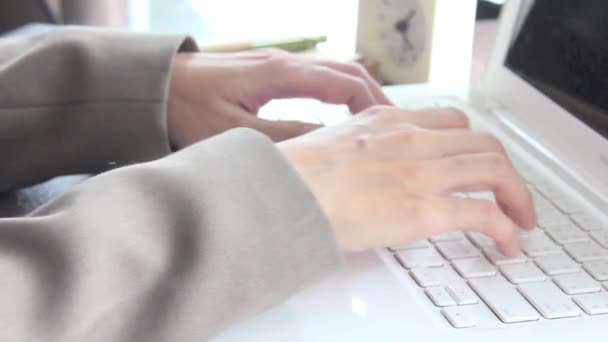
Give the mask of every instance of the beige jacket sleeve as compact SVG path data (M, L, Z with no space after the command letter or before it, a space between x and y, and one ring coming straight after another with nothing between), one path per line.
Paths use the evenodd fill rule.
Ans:
M24 218L0 218L0 341L203 341L235 322L275 305L307 284L325 276L339 265L339 257L331 227L311 193L267 137L247 129L237 129L157 160L115 169L93 178ZM104 170L112 163L125 164L154 159L168 153L163 114L170 60L184 39L180 37L110 33L72 28L33 38L0 42L0 152L4 158L0 179L3 190L63 173Z
M138 34L72 27L55 28L48 33L24 37L0 39L0 153L3 163L0 173L0 192L63 174L95 173L123 165L155 159L169 153L165 114L169 72L173 57L178 50L196 51L196 44L185 36L169 35Z

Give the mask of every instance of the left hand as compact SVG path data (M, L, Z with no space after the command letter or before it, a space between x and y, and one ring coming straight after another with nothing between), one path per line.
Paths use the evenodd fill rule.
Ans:
M380 104L391 104L372 77L358 64L315 60L280 51L265 50L235 53L180 53L174 60L171 76L168 104L168 129L171 142L177 147L184 147L198 141L236 127L246 127L258 130L276 141L280 141L292 138L318 128L318 125L294 121L268 121L255 116L261 106L274 99L304 97L317 99L326 103L347 104L352 113L357 113L373 105Z

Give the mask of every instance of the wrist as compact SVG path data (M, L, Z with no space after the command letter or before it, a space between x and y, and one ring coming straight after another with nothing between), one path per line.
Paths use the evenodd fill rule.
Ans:
M323 150L327 146L316 146L313 144L300 143L292 140L280 143L276 145L279 150L288 161L304 183L312 193L322 211L328 218L335 234L337 243L340 250L346 250L343 241L343 237L341 231L339 231L340 220L336 215L336 204L333 200L331 194L335 190L335 183L332 179L332 165L322 158L318 157L323 155Z
M181 148L187 145L184 132L185 118L185 114L186 110L183 99L184 90L184 78L187 73L189 53L178 53L173 60L170 73L169 88L166 107L166 121L168 138L172 148Z

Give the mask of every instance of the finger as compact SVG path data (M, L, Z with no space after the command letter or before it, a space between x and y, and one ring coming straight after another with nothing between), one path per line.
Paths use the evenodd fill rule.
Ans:
M423 208L422 215L430 215L429 235L433 235L449 231L460 230L474 231L482 233L494 239L501 253L510 256L519 254L518 227L503 212L494 202L481 200L459 198L459 197L446 196L444 197L438 197L433 200L427 202L426 208Z
M272 99L281 98L306 97L313 98L327 103L336 104L346 104L353 113L359 112L377 103L373 95L366 82L361 79L323 66L302 64L290 68L284 71L285 75L280 75L271 95Z
M506 156L506 151L503 145L498 138L488 133L467 131L436 131L436 141L430 144L434 151L437 157L447 157L465 154L492 153L502 154Z
M426 162L420 171L425 175L425 186L434 188L439 193L449 193L469 191L493 191L500 207L508 215L521 227L532 228L536 222L531 195L525 183L517 173L508 159L505 155L493 153L482 153L478 154L462 155Z
M323 60L314 61L316 64L325 66L330 68L362 79L366 82L374 97L377 103L383 105L394 105L383 92L380 85L367 71L364 67L357 63L344 63L332 61Z
M321 127L321 125L296 121L274 121L266 120L255 117L248 117L245 123L246 127L254 129L270 137L273 141L278 142L294 138L301 135L308 133Z
M497 153L506 155L504 147L500 141L495 137L486 133L466 131L435 131L423 129L413 129L410 125L401 130L395 129L391 132L383 134L377 134L377 138L375 141L377 153L383 156L400 157L404 157L410 160L429 159L437 159L464 154L491 153Z
M411 110L389 106L375 106L366 111L363 115L370 119L370 124L380 128L393 128L400 124L415 125L422 128L437 130L460 129L469 129L469 121L465 113L457 109L451 108L438 108L419 110Z

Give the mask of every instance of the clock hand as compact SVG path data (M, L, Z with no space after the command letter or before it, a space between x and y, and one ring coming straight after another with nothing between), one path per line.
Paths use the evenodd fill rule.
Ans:
M408 37L408 33L410 29L411 21L416 13L417 12L413 9L404 17L400 20L395 23L395 28L401 37L402 43L402 50L404 53L410 50L414 49L413 45Z
M406 33L402 33L401 36L401 49L403 53L407 53L414 50L414 47Z
M400 33L405 33L409 31L411 21L416 13L416 11L415 10L411 10L406 16L395 23L395 29Z
M414 47L409 38L407 34L403 34L402 39L404 45L410 50L414 50Z
M413 8L407 16L406 20L409 22L411 21L413 17L416 13L416 10L414 9Z

